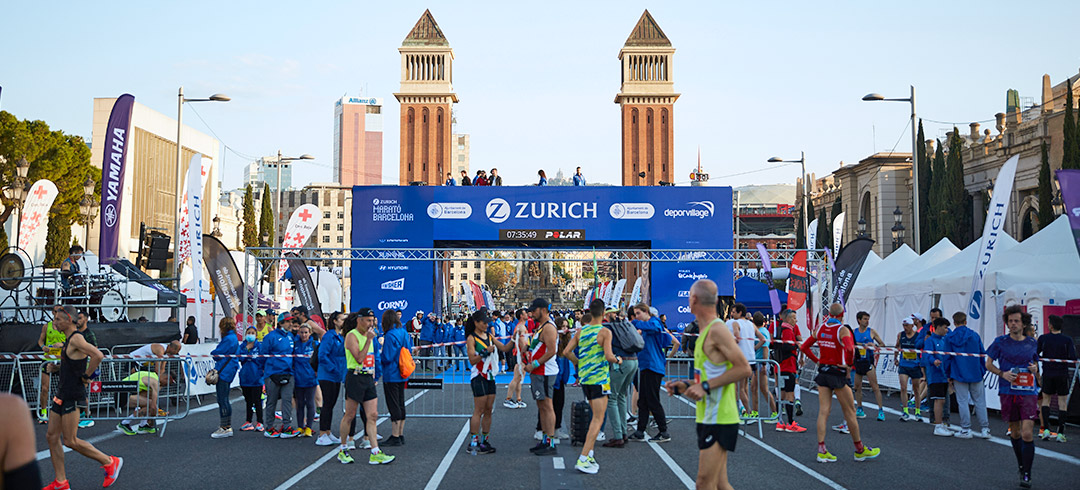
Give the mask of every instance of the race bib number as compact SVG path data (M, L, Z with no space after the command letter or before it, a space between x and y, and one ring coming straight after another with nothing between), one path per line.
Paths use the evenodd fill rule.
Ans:
M913 352L903 352L902 354L902 358L906 360L915 360L917 357L917 353Z
M866 357L867 353L867 350L864 348L859 348L858 351L858 355L861 357Z
M1021 372L1016 372L1016 376L1014 380L1011 384L1011 388L1015 391L1029 391L1033 392L1036 390L1035 383L1035 376L1029 372L1023 371Z
M374 370L374 354L367 354L364 358L362 366L363 366L364 370Z

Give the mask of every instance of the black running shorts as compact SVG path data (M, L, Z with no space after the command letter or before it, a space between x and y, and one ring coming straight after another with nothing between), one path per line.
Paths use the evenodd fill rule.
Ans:
M596 399L610 395L610 389L604 385L590 384L582 384L581 387L583 391L585 398L590 401Z
M377 395L374 377L369 374L358 374L351 372L346 376L345 385L345 395L347 399L359 402L364 402L372 399L376 399Z
M867 375L874 367L871 359L856 359L855 364L855 371L857 375L863 376Z
M481 376L476 376L470 382L473 396L477 398L496 394L496 382L493 380L487 379Z
M51 411L55 412L62 416L75 412L79 407L79 405L85 402L85 399L79 399L72 397L62 400L58 397L53 397L51 407Z
M792 372L781 372L780 377L782 385L781 392L794 392L797 381L797 374Z
M847 381L849 377L846 370L833 366L821 366L817 375L814 380L818 386L835 390L843 387L847 385Z
M706 450L714 444L718 443L720 447L729 452L734 452L739 432L739 424L704 424L698 423L696 427L698 438L698 444L699 450Z
M930 383L928 386L928 393L929 399L933 400L946 399L948 395L948 382L942 382L940 383Z
M1067 376L1044 376L1042 378L1042 382L1041 393L1047 395L1052 395L1067 396L1070 391L1070 384L1071 378Z

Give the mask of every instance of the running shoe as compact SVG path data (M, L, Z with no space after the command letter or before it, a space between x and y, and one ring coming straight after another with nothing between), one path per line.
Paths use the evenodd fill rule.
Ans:
M504 408L514 409L518 408L518 404L510 400L512 399L507 398L503 403Z
M862 419L866 417L866 413L862 407L857 407L856 413L856 417L860 419Z
M534 435L534 439L538 441L542 441L544 435L542 431L538 430L537 430Z
M666 432L659 432L656 436L649 439L648 442L653 443L660 443L669 442L671 439L670 435Z
M554 446L548 445L541 445L543 446L532 454L539 456L548 456L557 454L557 450Z
M496 448L486 441L479 444L478 451L479 454L491 454L496 452Z
M107 488L114 484L119 475L123 465L123 459L115 456L110 456L110 463L101 467L104 469L104 475L103 488Z
M295 429L291 427L286 427L281 430L280 434L280 438L285 439L294 438L300 435L301 431L299 429Z
M798 416L802 416L803 412L800 399L795 401L795 405L796 415Z
M139 434L156 434L157 432L156 426L145 425L141 425L136 429Z
M275 411L275 419L280 420L282 419L282 412L280 411Z
M778 412L772 412L769 419L765 420L764 419L764 423L771 424L777 424L779 419L778 418Z
M635 424L637 420L637 416L632 414L628 416L627 421L628 424Z
M43 422L41 423L47 422L48 416L48 410L44 408L38 410L38 417L39 422ZM66 480L65 483L66 485Z
M80 420L79 424L78 425L79 428L90 428L95 426L95 422L91 419L86 419L84 420Z
M335 437L332 433L328 433L327 435L330 440L335 444L340 444L341 442L340 438L336 436Z
M211 434L211 438L216 439L231 437L233 436L233 432L231 428L219 428Z
M608 439L603 431L600 431L597 436L596 441L605 441ZM563 438L569 438L569 435L565 433L565 431L560 432L562 433L557 433L557 435L560 439ZM563 435L558 435L561 434Z
M397 436L392 436L381 445L390 447L395 446L401 446L402 444Z
M315 440L315 445L320 446L331 446L336 443L326 434L322 434Z
M788 424L781 423L777 423L775 429L776 432L785 432L787 425Z
M1066 436L1062 433L1057 433L1053 439L1051 439L1057 442L1063 443L1067 442L1067 440Z
M130 436L134 436L139 433L129 425L122 422L117 424L116 428L124 434Z
M841 433L848 434L850 433L850 431L846 423L846 422L833 426L832 427L833 430Z
M264 431L265 429L264 425L261 423L256 423L255 425L255 429L258 431Z
M973 437L971 431L968 429L962 429L954 434L952 435L955 437L961 439L970 439Z
M1040 439L1045 441L1049 439L1051 434L1049 430L1045 429L1041 429L1037 434Z
M241 426L240 430L243 431L256 431L256 427L250 422L248 422Z
M885 414L883 410L878 410L876 421L885 421Z
M565 429L558 429L556 432L556 437L561 439L565 438L569 438L569 436ZM604 440L599 436L603 434L602 432L598 434L597 441Z
M627 441L638 442L646 442L645 436L641 431L636 431L627 437Z
M590 474L595 474L599 472L599 467L587 459L583 460L579 457L575 465L575 469L583 473Z
M275 428L270 428L270 429L263 432L264 436L267 438L279 438L281 437L281 433Z
M388 464L394 461L395 457L384 453L380 451L380 452L369 455L369 465L377 465Z
M828 452L822 453L818 452L817 455L817 462L822 463L834 463L838 460L835 456Z
M480 453L480 444L476 440L472 440L469 444L465 446L464 453L475 455Z
M937 424L932 434L936 436L949 437L953 436L953 432L941 424Z
M522 409L527 408L527 404L524 402L520 400L519 399L516 403L517 408L518 408Z
M859 462L878 457L880 453L880 448L873 448L864 445L863 451L859 452L855 452L854 457L855 461Z
M355 462L354 458L349 454L348 450L343 450L339 449L337 456L338 461L343 464L351 464Z
M914 409L915 407L915 403L913 399L909 399L907 403L907 407L911 409Z
M307 438L313 437L313 433L311 428L304 428L303 430L302 428L302 433L301 437L309 437Z
M47 486L41 490L71 490L70 483L66 480L62 483L55 480Z
M547 447L548 445L543 443L542 441L535 446L529 449L530 452L535 454L538 451Z
M751 411L749 415L749 418L758 418L758 411L754 410L756 411Z
M1031 488L1031 477L1030 472L1021 472L1021 479L1020 486L1023 488Z
M974 437L977 437L983 439L990 439L992 436L988 428L985 428L981 430L982 431L972 433Z
M796 422L793 421L792 423L785 426L785 432L794 433L802 433L807 431L807 429L801 426Z

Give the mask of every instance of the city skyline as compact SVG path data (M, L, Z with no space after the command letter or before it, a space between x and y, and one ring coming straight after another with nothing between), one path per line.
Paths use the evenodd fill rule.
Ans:
M538 169L569 172L580 165L591 182L618 183L620 170L619 109L611 100L619 89L618 51L646 7L674 44L675 90L681 94L674 152L676 181L681 183L696 164L697 147L714 186L794 182L799 170L794 165L771 167L764 160L773 155L790 158L806 150L808 171L825 176L842 160L851 164L876 151L910 151L906 104L866 104L859 99L870 91L903 98L912 84L917 86L920 118L955 122L964 133L968 122L986 122L1004 109L1007 88L1038 101L1041 75L1047 72L1055 83L1076 73L1080 56L1068 53L1068 30L1050 28L1039 32L1040 50L1021 40L993 42L994 25L1015 25L1015 10L993 1L974 9L962 5L894 11L882 6L837 7L791 4L785 9L770 9L768 17L751 6L661 5L642 3L571 4L540 10L522 6L436 2L367 6L361 11L339 4L290 10L275 7L253 12L242 6L192 2L184 11L216 14L176 21L165 6L129 4L124 16L77 4L56 14L39 5L21 4L11 7L12 39L36 39L33 45L0 53L2 109L90 139L92 98L131 93L143 104L167 115L174 111L176 87L195 97L222 91L233 98L233 102L187 108L185 122L224 141L224 188L239 187L245 165L280 148L287 155L314 154L314 163L302 162L296 185L333 181L333 102L343 95L384 98L390 115L399 110L391 95L397 88L400 63L397 47L426 7L430 9L455 51L456 133L470 133L472 169L498 167L507 185L532 184ZM114 50L108 39L94 36L105 20L128 21L127 57L83 54L52 65L39 60L78 45L88 50ZM383 153L383 183L398 181L398 153ZM252 36L288 17L295 30L284 36ZM1060 18L1077 17L1080 7L1047 3ZM398 125L386 125L384 148L398 147ZM950 126L927 122L927 137L941 137ZM44 30L29 20L47 15L57 19ZM348 27L365 19L378 29L359 30ZM552 148L550 154L527 148Z

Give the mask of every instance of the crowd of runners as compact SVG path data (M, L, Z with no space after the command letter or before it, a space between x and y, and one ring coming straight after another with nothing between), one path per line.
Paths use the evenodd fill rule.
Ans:
M689 307L696 320L682 333L666 329L655 308L642 304L612 309L598 299L577 312L554 312L546 299L538 298L526 308L503 312L477 311L450 321L420 312L403 325L400 311L388 310L379 319L371 308L329 315L324 324L299 307L269 323L266 311L239 336L232 318L220 321L221 340L213 352L218 400L229 400L230 383L237 377L244 397L244 423L238 430L281 439L312 437L317 446L338 446L337 460L350 465L357 446L368 451L368 464L379 465L396 461L381 448L405 445L405 384L413 372L464 368L448 362L414 361L412 355L460 354L468 367L474 406L464 450L472 454L493 454L492 415L499 390L495 381L498 373L513 373L502 405L509 410L528 407L520 392L529 391L537 409L536 456L550 455L569 438L583 446L574 468L589 475L600 471L596 445L617 450L630 442L671 442L661 395L681 396L695 403L699 454L698 487L727 488L727 454L735 450L740 426L753 420L774 424L777 432L802 433L799 373L812 361L820 409L816 421L817 462L832 463L840 459L825 446L832 397L838 399L844 421L831 429L851 435L854 461L874 460L882 451L863 442L859 422L867 415L862 402L862 382L865 377L877 402L876 422L887 420L875 370L881 356L894 356L901 386L900 422L931 420L934 436L990 438L983 378L986 371L998 377L1001 417L1007 422L1022 485L1030 486L1035 436L1048 441L1066 442L1064 409L1069 392L1068 363L1046 362L1040 372L1040 359L1076 360L1074 342L1061 333L1062 318L1050 316L1050 333L1036 337L1030 316L1018 307L1006 308L1002 319L1009 333L995 338L988 349L960 311L949 321L935 308L925 320L918 312L905 320L892 347L871 327L868 313L858 312L854 328L846 323L843 305L832 304L823 323L803 337L796 312L785 309L774 323L738 304L724 308L713 281L699 280L690 290ZM59 377L59 387L49 399L47 438L56 478L46 489L67 490L63 445L103 465L106 488L118 478L124 459L102 453L76 435L86 402L86 386L104 356L85 336L85 321L73 307L57 307L39 342L56 357L43 364L42 374ZM117 426L126 435L151 434L159 387L170 382L160 362L141 362L128 379L140 383L129 418ZM569 434L563 428L564 396L568 387L580 387L588 406L587 431ZM689 377L666 375L667 357L682 350L694 357ZM234 436L231 404L219 403L220 425L210 436L219 439ZM385 440L376 432L379 386L390 414L391 434ZM147 345L132 354L167 356L180 350L177 343ZM958 430L949 424L949 394L955 394L960 422ZM778 399L769 388L770 365L779 365ZM332 421L335 408L344 412L335 434ZM344 407L336 408L342 388Z

